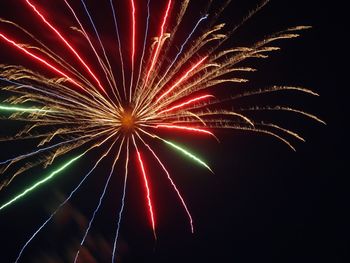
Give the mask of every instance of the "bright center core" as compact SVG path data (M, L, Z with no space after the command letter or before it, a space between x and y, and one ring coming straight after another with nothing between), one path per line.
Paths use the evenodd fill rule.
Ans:
M121 119L121 123L122 129L126 132L132 132L134 128L135 124L135 118L130 111L126 111L122 114Z

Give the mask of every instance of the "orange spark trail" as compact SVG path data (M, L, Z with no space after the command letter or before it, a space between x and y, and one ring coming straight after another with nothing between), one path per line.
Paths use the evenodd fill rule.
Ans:
M173 1L169 0L168 4L163 20L161 27L160 34L159 34L157 47L153 57L149 71L148 71L144 85L145 86L146 86L149 79L151 73L155 64L159 52L161 41L161 39L164 33L164 28L166 23L170 8L171 4L171 2Z
M191 228L191 232L194 233L193 219L183 198L181 194L176 185L172 179L169 173L159 158L149 145L138 135L141 140L144 144L149 150L153 155L160 165L166 174L168 179L170 182L173 188L176 192L187 214L189 219Z
M161 111L157 113L160 114L171 111L176 109L181 108L194 102L195 102L211 97L215 97L215 96L207 94L208 95L203 95L189 100L185 102L174 106L168 109L166 109L162 111Z
M152 225L153 233L156 240L157 238L155 230L155 221L154 216L152 203L150 195L150 188L148 182L147 176L145 171L144 166L140 152L139 152L135 141L133 136L133 138L134 144L137 152L138 158L144 181L145 188L147 193L147 197L149 209L149 211Z
M191 127L186 126L170 125L166 125L160 124L162 125L157 125L153 127L158 128L162 128L175 129L191 131L195 132L208 134L211 135L216 138L214 134L212 132L202 129Z
M48 22L44 16L39 12L35 5L34 5L28 0L26 0L27 3L34 11L43 21L46 24L54 31L65 44L74 54L88 71L93 78L94 78L101 90L105 92L105 91L101 84L99 80L95 75L90 68L84 61L77 52L69 43L54 26Z
M191 72L192 72L198 67L202 64L207 57L207 56L203 58L198 62L182 76L179 80L164 93L156 100L156 102L157 104L160 100L174 89L186 79Z
M30 52L19 44L8 38L4 35L1 33L0 32L0 37L4 39L6 41L22 51L28 55L44 64L48 67L66 78L68 78L66 79L80 88L83 88L79 84L63 72L58 69L49 63L45 60L34 54Z

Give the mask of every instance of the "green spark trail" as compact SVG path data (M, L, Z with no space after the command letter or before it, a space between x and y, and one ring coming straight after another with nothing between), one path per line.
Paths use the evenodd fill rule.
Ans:
M194 155L181 147L177 145L172 142L165 140L161 138L160 138L162 141L179 151L185 155L196 161L198 163L205 167L213 173L212 169L203 161L199 158Z
M27 108L14 106L10 106L0 105L0 111L12 111L27 112L31 113L40 112L53 112L50 110L41 109L35 108Z
M82 154L73 158L60 167L54 171L49 175L43 179L37 182L33 185L25 190L21 193L16 196L6 203L1 206L0 209L1 210L15 202L25 196L29 193L34 190L41 185L45 183L53 178L58 174L64 170L73 163L77 160L81 158L84 154Z

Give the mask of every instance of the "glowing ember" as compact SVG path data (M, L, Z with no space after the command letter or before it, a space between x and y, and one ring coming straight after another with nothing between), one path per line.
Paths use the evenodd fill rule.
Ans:
M136 118L133 114L131 110L127 110L123 112L122 111L120 118L121 126L124 132L131 133L134 131L135 127Z

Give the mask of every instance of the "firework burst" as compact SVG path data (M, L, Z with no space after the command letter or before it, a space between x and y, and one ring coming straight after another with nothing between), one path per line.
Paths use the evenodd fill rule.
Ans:
M42 69L40 73L27 67L11 65L0 65L0 74L3 94L11 94L0 105L1 120L10 120L27 124L12 136L0 138L3 141L31 139L37 141L37 149L0 162L1 183L0 188L7 186L20 175L26 173L36 166L48 167L58 158L72 152L81 152L0 206L2 210L43 185L91 151L100 148L106 149L67 198L36 231L22 248L16 260L19 261L25 249L33 239L71 198L105 157L113 156L109 175L80 245L83 245L104 198L117 164L125 166L122 196L115 237L112 262L115 258L129 174L130 158L134 153L144 185L145 203L148 209L150 223L156 240L157 221L152 200L153 193L148 174L153 172L146 169L144 155L150 155L169 181L177 195L188 217L190 229L194 231L192 216L180 192L165 165L152 145L152 141L158 141L211 172L209 165L192 151L176 143L176 138L170 139L164 138L159 131L172 131L184 134L196 134L216 139L220 129L242 130L273 136L295 150L289 139L304 140L300 135L277 124L256 120L249 113L259 111L285 111L303 115L322 123L316 116L288 106L257 106L245 108L227 108L227 103L246 97L289 90L317 96L313 91L301 87L287 86L274 86L263 89L248 90L231 96L220 97L217 91L222 85L243 85L248 80L243 76L255 71L253 67L242 66L242 62L252 58L257 59L267 58L271 52L279 50L274 43L279 40L299 37L299 32L310 27L299 26L283 30L245 47L222 48L227 39L243 24L268 3L264 0L236 26L231 28L216 21L230 1L223 1L212 13L213 1L209 1L193 24L189 26L186 35L178 45L180 28L189 12L190 1L163 1L160 14L152 13L149 0L143 5L133 0L123 2L124 8L128 7L130 26L129 41L121 41L120 2L109 0L109 11L113 18L112 23L115 30L116 44L112 54L100 34L87 2L63 0L66 11L75 21L74 33L83 40L95 62L89 63L85 53L76 48L59 24L53 20L35 0L24 0L22 8L49 34L57 40L56 44L65 49L66 56L60 55L33 33L15 22L0 19L0 40L13 50ZM32 44L23 43L1 28L10 26L30 40ZM158 20L157 35L151 35L149 25L151 16ZM76 11L78 4L83 11L88 23ZM137 28L141 23L136 19L144 16L143 28ZM79 249L74 260L75 263L79 256ZM117 55L117 62L111 60Z

